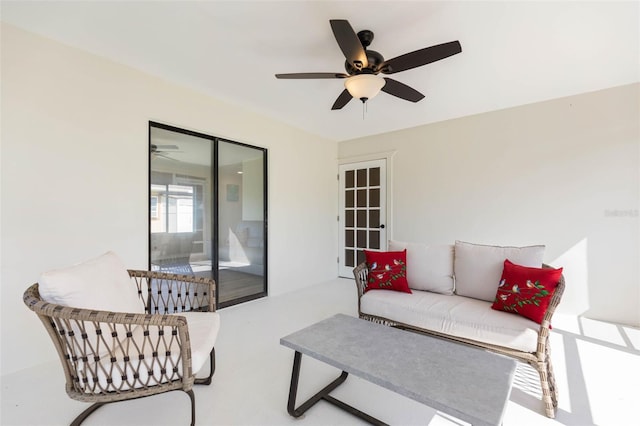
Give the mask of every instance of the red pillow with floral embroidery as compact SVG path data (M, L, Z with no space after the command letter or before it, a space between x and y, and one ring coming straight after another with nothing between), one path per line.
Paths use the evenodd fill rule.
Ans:
M409 287L406 277L406 249L402 251L381 252L369 251L365 250L365 256L369 269L368 280L364 289L365 294L368 290L376 289L393 290L408 293L412 293Z
M542 320L562 274L563 268L558 269L527 267L514 264L507 259L504 262L504 268L492 309L519 314L540 324Z

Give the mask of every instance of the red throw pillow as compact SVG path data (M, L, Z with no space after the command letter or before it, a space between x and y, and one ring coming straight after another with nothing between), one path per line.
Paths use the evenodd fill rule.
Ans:
M391 290L409 293L412 293L409 287L406 277L406 249L402 251L381 252L369 251L365 250L366 261L369 267L369 271L367 284L363 291L366 292L372 289L378 289Z
M562 274L563 268L558 269L527 267L514 264L507 259L504 263L504 268L492 309L515 313L530 319L540 324L542 320Z

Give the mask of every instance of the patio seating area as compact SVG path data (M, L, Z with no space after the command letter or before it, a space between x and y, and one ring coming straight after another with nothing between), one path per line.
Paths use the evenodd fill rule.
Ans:
M217 369L211 386L199 387L196 393L197 420L200 424L219 425L361 425L360 420L322 401L311 409L305 419L293 419L287 412L287 398L293 352L279 344L279 338L337 313L357 316L357 302L352 279L337 279L286 294L262 299L220 310L222 324L216 345ZM550 339L557 383L560 391L559 409L555 419L545 418L540 399L539 379L536 371L524 364L518 364L512 392L504 417L504 426L539 425L632 425L637 418L636 405L640 397L640 329L556 313ZM0 423L4 425L67 425L87 404L69 399L64 392L64 378L57 364L48 364L3 377L2 388L3 393ZM397 394L353 377L336 391L336 396L394 424L411 425L460 425L465 423ZM85 425L181 425L189 416L187 398L181 391L103 407L86 420ZM337 373L335 369L311 359L305 359L299 392L301 399L314 393Z

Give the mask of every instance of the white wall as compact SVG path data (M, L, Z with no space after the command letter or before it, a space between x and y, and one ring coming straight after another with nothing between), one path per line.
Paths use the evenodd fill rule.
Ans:
M416 128L344 142L339 145L339 159L393 150L393 239L430 243L453 243L455 239L480 243L511 245L542 243L547 246L545 261L557 266L564 266L567 289L559 310L611 321L640 325L639 223L640 193L640 85L636 84L602 91L452 120Z
M336 144L115 63L2 24L2 72L1 293L2 375L45 361L55 356L52 345L37 318L22 304L22 293L45 270L69 265L101 254L107 250L116 250L130 268L147 268L148 202L148 121L152 120L267 148L269 163L269 290L271 296L336 277L337 227L335 217L337 209L335 172ZM309 274L309 259L313 252L313 273ZM299 158L313 158L313 162L300 162Z

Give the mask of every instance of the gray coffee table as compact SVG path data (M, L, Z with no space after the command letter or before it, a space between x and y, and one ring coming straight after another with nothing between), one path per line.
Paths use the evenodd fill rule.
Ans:
M464 345L416 333L376 324L356 318L338 314L280 339L280 344L295 350L287 412L294 417L299 417L320 400L325 400L373 424L384 425L381 421L328 395L351 374L393 391L474 425L500 425L510 395L516 362L510 358ZM319 392L297 408L295 407L302 353L341 370L341 375Z

